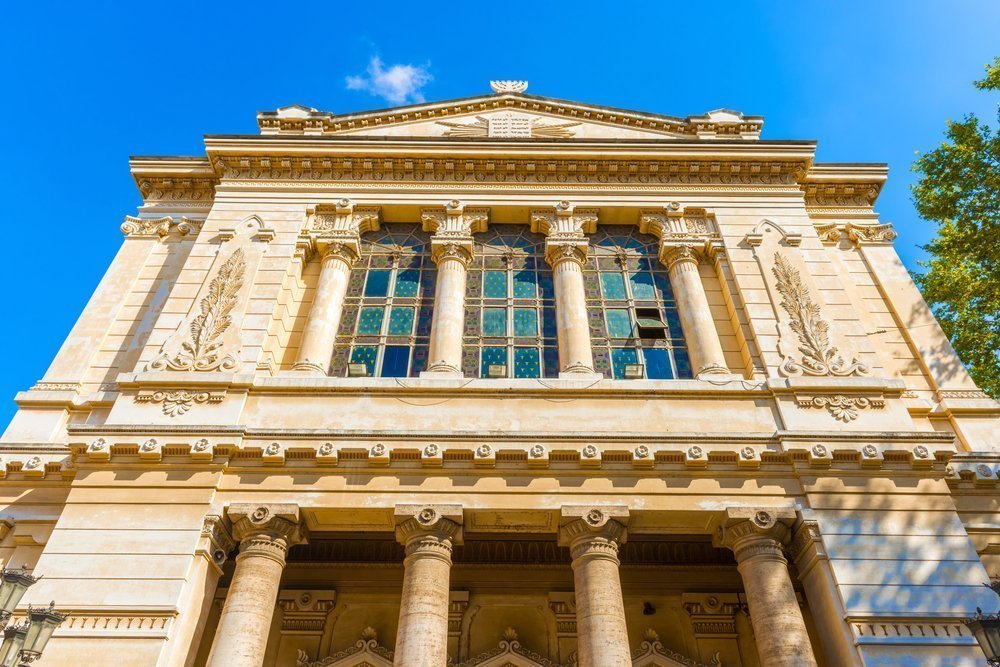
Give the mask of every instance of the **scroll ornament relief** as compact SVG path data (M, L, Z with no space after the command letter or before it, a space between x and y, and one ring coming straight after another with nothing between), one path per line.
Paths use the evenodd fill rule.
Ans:
M190 324L190 339L183 342L180 351L173 356L165 355L153 361L149 367L154 370L197 371L235 370L239 362L233 353L222 354L224 345L223 335L232 323L231 313L237 304L239 293L243 286L246 272L246 259L242 249L237 249L221 267L211 282L208 293L200 302L200 313Z
M834 396L818 396L799 398L797 401L800 408L826 408L831 415L838 420L847 423L857 419L859 411L871 408L880 409L885 406L885 400L881 398L873 398L858 396L832 395Z
M814 301L799 272L777 251L773 271L777 282L776 287L782 297L781 305L790 317L789 327L797 336L800 344L798 349L803 355L800 361L787 357L781 367L781 371L790 376L833 376L842 377L867 375L871 369L854 357L848 364L831 343L829 333L830 325L822 316L818 305Z
M183 415L191 409L195 403L218 403L222 401L225 393L205 391L194 391L181 389L179 390L160 390L140 392L135 399L137 403L162 403L162 411L166 416L175 417Z

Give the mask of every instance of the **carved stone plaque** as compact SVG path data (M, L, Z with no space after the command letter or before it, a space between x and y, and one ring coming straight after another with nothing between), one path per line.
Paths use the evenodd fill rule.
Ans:
M516 116L512 114L498 114L488 118L488 136L502 138L529 138L532 136L531 127L531 119L523 116Z

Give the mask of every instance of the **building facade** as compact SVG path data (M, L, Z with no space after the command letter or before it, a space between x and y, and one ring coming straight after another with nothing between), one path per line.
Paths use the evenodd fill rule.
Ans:
M761 140L762 119L727 110L680 118L530 96L523 82L493 82L488 95L370 112L334 114L296 105L258 114L259 136L207 135L203 157L134 157L130 165L144 204L124 221L122 248L43 379L16 397L19 409L0 442L3 562L43 575L23 605L54 601L71 614L45 650L42 665L189 666L710 666L979 665L984 656L960 619L995 602L982 582L1000 569L997 474L1000 463L1000 407L973 384L892 248L896 233L872 209L888 174L884 164L817 163L814 141Z

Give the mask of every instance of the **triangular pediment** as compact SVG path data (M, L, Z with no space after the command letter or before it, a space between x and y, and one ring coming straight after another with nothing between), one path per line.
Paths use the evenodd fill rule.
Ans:
M262 134L290 134L352 137L470 139L610 140L703 139L758 139L763 122L760 117L750 117L725 109L683 118L548 98L520 93L506 92L467 98L340 115L296 105L258 114L258 120Z

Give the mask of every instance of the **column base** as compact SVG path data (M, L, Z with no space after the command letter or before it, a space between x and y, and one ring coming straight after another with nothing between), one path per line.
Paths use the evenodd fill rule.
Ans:
M729 372L721 372L710 370L706 370L698 373L694 379L711 382L715 384L723 384L729 382L746 380L743 375Z
M604 374L593 372L579 372L572 371L568 372L560 372L557 379L564 380L569 380L593 382L605 379Z
M291 372L313 376L327 376L327 372L321 365L305 362L300 363L296 363L293 367Z
M419 375L419 379L440 379L445 380L464 379L465 377L461 371L449 370L430 370L426 371L421 371Z

